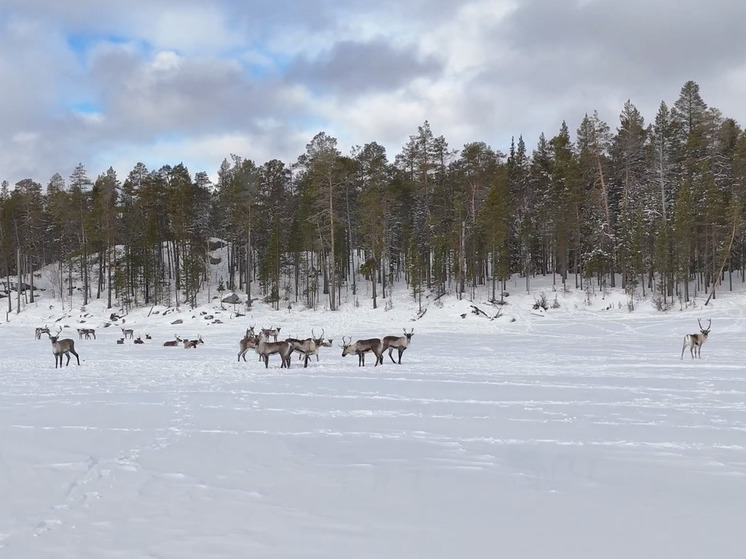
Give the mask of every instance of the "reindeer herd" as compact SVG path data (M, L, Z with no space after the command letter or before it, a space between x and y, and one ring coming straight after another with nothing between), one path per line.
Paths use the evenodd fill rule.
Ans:
M292 355L296 352L306 368L310 359L314 356L319 360L319 349L323 347L332 347L333 340L324 337L324 329L318 337L313 329L311 337L303 339L289 337L284 340L278 340L281 327L263 328L256 333L254 326L250 326L239 343L238 362L242 359L246 362L246 355L252 348L268 369L270 356L279 355L281 368L290 368ZM402 355L409 346L414 333L413 327L409 332L404 328L402 337L392 335L381 338L358 339L353 343L351 337L342 337L342 357L349 355L357 355L359 368L365 366L365 355L370 352L375 358L374 367L384 363L384 355L387 351L392 363L401 364ZM74 355L80 366L80 358L75 349L74 340L70 338L59 339L62 327L53 335L47 326L35 328L35 339L41 339L42 334L47 334L52 344L52 351L55 358L55 368L62 367L62 357L67 356L67 367L71 359L70 354ZM711 329L712 322L710 318L706 327L698 320L700 332L687 334L684 338L681 354L682 361L685 350L689 348L692 359L701 357L701 348L707 340ZM174 340L169 340L163 343L163 347L176 347L180 345L185 349L194 349L205 342L200 334L197 339L182 339L176 333ZM134 330L121 327L123 338L117 339L117 344L123 344L126 339L132 339L135 344L145 344L140 335L134 340ZM95 329L87 328L77 328L79 339L96 339ZM397 360L392 354L397 350ZM150 340L151 336L146 333L146 339Z
M290 368L292 354L296 352L306 368L311 357L315 356L318 362L320 347L332 347L333 339L325 338L323 329L318 337L313 329L311 337L303 339L293 338L277 341L279 329L261 329L257 335L252 325L240 341L237 359L246 361L246 354L253 348L265 365L269 367L269 357L276 354L280 356L281 368ZM413 328L408 332L404 329L404 336L386 336L382 338L375 338L359 340L354 343L349 339L343 337L342 350L342 357L353 354L358 355L358 366L364 366L365 354L371 352L375 357L375 366L383 363L383 353L388 350L392 363L397 363L392 354L394 349L398 350L398 364L400 364L403 351L408 347L414 332Z
M283 340L278 340L281 327L261 328L257 334L254 326L250 326L239 343L238 361L246 360L246 355L252 348L268 369L270 356L279 355L281 368L290 368L292 355L296 352L306 369L310 360L314 355L319 361L319 349L323 347L333 347L333 339L326 338L324 328L318 336L313 329L310 337L303 339L289 337ZM410 331L404 330L404 335L359 340L352 344L351 338L343 337L342 356L354 354L359 357L359 366L364 366L366 353L374 353L376 366L384 363L384 353L388 350L391 362L401 364L402 355L409 345L414 332L413 327ZM80 358L75 349L73 340L69 338L59 340L62 327L52 336L48 326L35 328L35 339L41 339L42 334L47 334L52 343L53 353L55 357L55 368L62 367L62 357L67 356L66 366L70 364L70 354L75 356L80 366ZM165 341L162 345L166 347L176 347L181 346L185 349L193 349L205 342L200 334L197 339L182 339L175 333L174 339ZM121 327L122 337L116 340L116 344L124 344L126 339L133 340L133 344L145 344L140 335L134 339L134 329ZM87 328L77 328L79 339L96 339L95 329ZM398 353L398 361L392 356L395 349ZM146 333L146 339L150 340L151 336Z

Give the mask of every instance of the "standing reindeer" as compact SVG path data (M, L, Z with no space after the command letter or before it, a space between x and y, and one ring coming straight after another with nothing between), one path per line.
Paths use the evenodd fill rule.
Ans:
M90 339L91 335L92 335L95 340L96 338L95 329L87 328L78 328L77 331L79 335L79 339Z
M132 329L126 329L123 327L121 327L122 332L125 339L126 338L133 339L134 335L134 330Z
M271 338L272 336L274 342L277 342L279 333L281 329L281 327L276 327L278 328L271 327L273 328L266 329L262 328L261 333L265 335L268 341L270 336Z
M69 338L59 340L59 335L62 329L60 329L54 337L48 331L47 334L52 344L53 353L55 357L55 368L59 365L60 369L62 366L62 359L63 355L67 356L66 366L69 366L71 352L76 357L78 366L80 363L80 359L74 348L74 341Z
M258 337L258 341L255 349L265 364L265 368L268 368L268 364L269 356L275 354L279 354L281 358L281 368L290 368L291 357L293 350L292 344L287 341L277 342L271 342L267 341L267 336L263 330Z
M35 330L35 336L37 340L41 340L41 335L45 333L49 335L49 330L47 326L43 326L45 327L37 327Z
M239 345L238 361L240 362L241 358L246 362L245 354L247 353L249 349L256 348L258 341L258 337L254 333L253 325L251 328L247 329L246 334L242 340L240 340Z
M684 351L688 347L690 348L690 352L693 360L696 356L701 359L701 347L707 339L711 328L711 319L709 319L707 328L702 327L700 319L698 322L700 329L700 333L687 334L684 339L684 343L682 348L681 359L683 360Z
M302 340L291 338L287 338L287 340L293 347L293 351L299 352L300 359L304 360L304 367L306 367L311 356L315 355L318 362L318 348L324 346L329 348L332 344L324 339L324 332L323 328L320 336L316 336L314 330L312 330L312 337Z
M343 348L342 356L354 354L358 355L359 361L359 366L364 366L365 353L370 352L374 353L376 359L375 366L383 362L382 356L383 352L383 343L381 339L377 338L356 341L353 345L350 337L347 342L343 336L343 343L341 347Z
M392 362L396 363L392 355L394 349L398 349L398 364L401 364L401 358L403 353L408 347L411 341L413 334L413 327L409 333L404 329L404 336L385 336L383 339L383 349L384 353L388 348L388 354ZM384 358L382 353L380 360L382 364Z

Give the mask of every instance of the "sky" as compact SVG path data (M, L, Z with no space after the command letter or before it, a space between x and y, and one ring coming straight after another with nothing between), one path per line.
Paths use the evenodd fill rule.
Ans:
M555 136L564 120L573 133L585 114L595 112L615 130L624 103L629 99L651 123L662 100L671 106L688 80L697 82L704 102L742 125L746 122L746 48L740 40L746 4L729 0L629 0L621 3L598 0L430 0L260 1L132 0L124 4L94 0L0 0L0 179L12 184L28 177L45 185L55 172L67 180L76 166L83 163L91 179L113 167L122 181L139 161L154 169L183 162L192 174L203 171L214 179L221 162L234 154L261 164L275 158L291 165L319 131L334 137L342 154L372 141L384 146L391 161L424 121L455 150L470 142L480 141L507 152L512 137L522 136L531 150L540 135Z

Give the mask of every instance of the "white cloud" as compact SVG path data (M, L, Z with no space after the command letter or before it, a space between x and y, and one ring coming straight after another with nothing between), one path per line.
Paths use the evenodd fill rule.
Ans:
M672 105L686 80L698 81L705 102L743 124L746 116L742 101L746 88L746 56L736 40L746 11L746 5L720 0L704 5L693 0L653 3L558 2L545 0L472 0L456 3L439 0L383 0L376 4L355 0L308 4L290 0L204 3L196 0L134 0L125 6L88 0L66 2L5 0L0 28L0 178L13 182L29 177L44 182L54 173L84 161L92 175L119 164L127 168L146 157L156 166L183 162L192 170L216 171L222 159L235 152L260 162L277 157L291 164L320 129L338 138L342 149L374 141L385 145L392 159L424 120L455 149L470 141L485 141L497 149L507 150L511 136L524 135L530 150L541 131L553 136L564 119L573 131L584 114L595 110L613 127L624 102L629 98L650 122L662 99Z

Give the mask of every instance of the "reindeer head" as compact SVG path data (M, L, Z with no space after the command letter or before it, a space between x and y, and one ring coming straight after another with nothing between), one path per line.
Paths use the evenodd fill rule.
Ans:
M703 327L700 320L698 318L698 322L700 329L701 334L705 336L705 338L707 337L711 329L711 319L708 319L708 324L707 329Z
M54 335L51 334L48 328L46 328L46 332L50 340L53 344L57 342L62 331L62 330L61 326Z
M406 337L408 342L412 340L411 339L413 335L413 329L414 331L413 327L410 332L407 332L406 329L403 329L405 337Z
M314 342L317 346L319 346L323 345L324 341L324 329L322 329L320 336L316 336L314 331L312 328L312 338Z
M354 350L351 349L352 345L352 339L351 337L346 340L344 336L342 338L343 342L341 346L339 346L343 348L342 356L344 356L354 353Z

